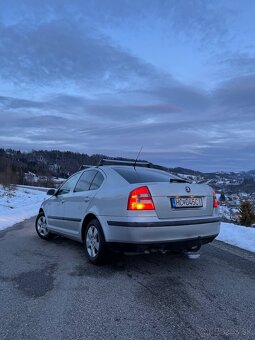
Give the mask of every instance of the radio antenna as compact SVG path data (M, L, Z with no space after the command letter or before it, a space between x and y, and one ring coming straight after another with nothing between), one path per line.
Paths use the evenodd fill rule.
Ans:
M136 165L136 164L139 157L143 148L143 146L141 146L140 151L138 153L134 163L134 170Z

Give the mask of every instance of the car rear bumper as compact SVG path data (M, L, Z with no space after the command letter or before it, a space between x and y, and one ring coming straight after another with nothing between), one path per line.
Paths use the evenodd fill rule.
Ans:
M175 241L190 240L200 238L214 237L219 234L220 228L220 222L219 218L214 216L214 217L184 220L168 221L157 220L159 219L145 221L144 219L134 220L113 220L107 219L107 231L105 235L106 242L111 242L135 244L164 243Z
M138 243L131 243L111 242L107 243L108 247L113 251L122 252L135 252L140 253L164 251L174 251L191 250L195 250L200 248L204 244L210 243L214 240L217 235L211 235L206 237L199 237L180 240L177 240L165 242Z

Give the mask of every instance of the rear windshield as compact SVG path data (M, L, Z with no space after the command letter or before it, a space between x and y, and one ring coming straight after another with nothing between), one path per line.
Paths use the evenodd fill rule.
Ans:
M169 182L172 180L178 179L178 177L166 172L163 172L151 169L145 168L146 169L136 167L135 169L132 167L128 168L120 167L113 167L114 170L120 175L128 182L131 184L137 183L152 182Z

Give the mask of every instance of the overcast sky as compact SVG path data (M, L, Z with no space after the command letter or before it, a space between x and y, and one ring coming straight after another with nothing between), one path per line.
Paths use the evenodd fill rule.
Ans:
M1 0L0 5L0 147L24 150L39 149L56 149L134 158L143 145L141 158L172 167L181 166L204 171L221 170L235 171L255 169L255 0L228 1L190 0L48 0Z

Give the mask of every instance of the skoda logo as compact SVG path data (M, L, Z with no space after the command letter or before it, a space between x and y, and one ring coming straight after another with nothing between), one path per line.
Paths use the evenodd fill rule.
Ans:
M185 189L187 193L190 193L191 189L189 186L186 186Z

